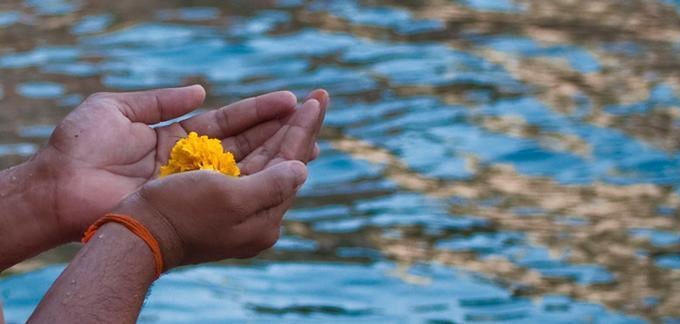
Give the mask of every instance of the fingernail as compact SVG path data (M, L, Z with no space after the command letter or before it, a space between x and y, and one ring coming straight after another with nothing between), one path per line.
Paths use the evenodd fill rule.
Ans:
M328 105L330 98L328 92L324 89L318 89L317 91L321 92L322 95L321 96L319 99L320 104L326 106Z
M308 172L306 166L302 163L298 161L292 161L294 162L290 162L290 166L291 172L295 175L296 183L298 187L300 186L306 181Z
M312 91L308 94L307 95L304 100L305 102L309 100L310 99L314 98L313 96L316 92L318 90L314 90Z
M199 89L204 93L206 93L206 91L204 87L200 84L195 84L191 85L183 87L185 89L193 89L191 88Z
M308 99L305 103L306 104L312 104L318 106L320 105L319 101L314 98L310 98L312 99Z

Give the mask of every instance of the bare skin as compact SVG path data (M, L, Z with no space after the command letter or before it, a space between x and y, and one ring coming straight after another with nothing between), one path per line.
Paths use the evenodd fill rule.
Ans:
M295 109L296 99L290 92L277 92L246 100L195 116L182 122L159 128L152 128L147 125L180 116L197 108L204 101L205 91L199 86L165 89L137 93L101 94L91 96L58 126L46 147L25 163L0 173L0 227L0 246L7 247L0 255L0 271L41 252L67 242L79 239L85 228L106 212L110 211L126 197L138 197L147 184L154 185L159 166L165 163L170 149L177 139L192 131L222 139L223 146L234 153L245 175L252 175L285 161L296 160L306 163L318 156L318 147L315 142L328 104L328 94L322 90L313 91L303 108ZM279 209L286 210L292 201L291 196ZM181 262L201 262L207 259L198 257L193 261L177 261ZM242 258L260 251L254 248ZM135 253L127 253L131 258Z
M299 160L277 164L251 175L240 178L227 177L211 171L190 172L149 182L135 195L129 197L114 211L132 215L147 226L160 243L166 269L182 265L232 258L252 257L274 245L278 239L282 217L289 207L297 190L304 182L307 176L306 167ZM153 280L154 262L150 250L143 241L117 223L104 225L56 281L28 321L34 323L135 323L145 296Z
M235 153L237 159L243 167L245 175L257 171L264 166L246 161L256 159L267 159L273 154L280 154L271 142L292 128L298 130L294 123L308 117L307 110L295 111L296 99L291 92L276 92L244 100L231 105L195 116L182 122L159 128L152 128L148 126L195 110L204 101L205 91L199 86L132 93L106 93L93 95L77 108L56 128L47 146L25 163L0 173L0 246L9 247L0 254L0 271L48 249L79 239L85 229L105 212L109 211L128 195L134 192L157 175L159 167L166 162L171 148L178 139L193 131L222 139L225 148ZM321 120L328 101L327 92L318 89L311 96L321 102ZM312 147L311 160L319 152Z

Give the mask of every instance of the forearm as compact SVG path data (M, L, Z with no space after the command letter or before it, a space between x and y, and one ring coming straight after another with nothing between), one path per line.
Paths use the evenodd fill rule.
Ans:
M54 193L54 188L50 186L49 172L36 161L32 160L0 172L0 248L0 272L25 259L66 242L58 226L54 211L52 210Z
M154 279L154 261L152 253L143 241L134 234L119 224L110 223L101 227L87 245L82 249L49 290L29 320L34 323L135 323L147 292Z

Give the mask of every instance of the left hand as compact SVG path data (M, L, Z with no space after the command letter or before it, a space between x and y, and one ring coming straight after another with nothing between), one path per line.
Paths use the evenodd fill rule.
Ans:
M58 125L46 146L31 161L47 172L53 197L43 199L52 217L69 240L77 240L88 226L119 203L123 198L136 191L147 182L157 176L160 166L167 162L170 150L178 139L184 137L191 131L222 139L223 146L234 153L237 161L243 160L282 130L287 128L289 122L304 119L305 112L295 110L297 100L291 92L276 92L244 100L225 107L200 114L184 121L157 128L148 126L184 115L196 109L205 100L205 90L200 86L193 86L129 93L101 93L90 96ZM306 160L313 159L319 151L314 149L317 132L308 133L303 140L310 154ZM317 116L318 128L322 119Z

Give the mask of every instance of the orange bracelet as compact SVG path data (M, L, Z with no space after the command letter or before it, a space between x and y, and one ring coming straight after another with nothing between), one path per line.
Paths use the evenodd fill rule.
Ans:
M98 220L87 229L81 241L83 243L87 243L94 235L97 230L103 225L109 222L115 222L124 226L133 233L143 240L150 249L154 257L155 263L155 279L159 278L164 268L163 259L158 241L155 238L147 228L142 223L127 215L109 213Z

